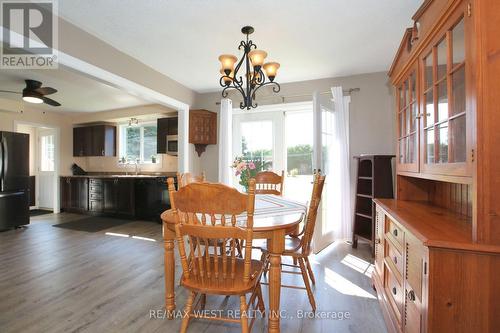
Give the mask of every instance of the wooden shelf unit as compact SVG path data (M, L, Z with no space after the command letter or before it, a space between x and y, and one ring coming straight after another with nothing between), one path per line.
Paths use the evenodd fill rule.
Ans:
M356 190L355 209L353 219L353 229L352 244L353 248L357 248L358 237L368 241L372 247L372 251L374 251L374 241L375 237L374 230L375 213L373 198L393 198L392 163L393 155L361 155L355 157L358 163L358 169Z
M500 274L500 165L499 149L500 145L500 80L500 57L492 55L500 53L500 2L493 0L426 0L413 17L414 25L406 30L389 73L395 91L397 124L396 199L375 199L375 265L373 281L389 332L496 332L500 326L500 286L497 279Z

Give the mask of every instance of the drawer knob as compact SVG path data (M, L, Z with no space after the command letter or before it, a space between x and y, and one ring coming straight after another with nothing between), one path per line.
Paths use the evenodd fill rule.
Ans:
M408 299L413 302L416 300L415 294L413 290L410 290L408 293Z
M392 292L395 296L397 294L397 290L394 286L392 289Z
M394 263L397 264L398 262L397 257L394 257Z
M393 234L396 238L398 235L398 230L396 229L393 230Z
M381 242L379 238L376 238L375 240L375 244L380 244Z

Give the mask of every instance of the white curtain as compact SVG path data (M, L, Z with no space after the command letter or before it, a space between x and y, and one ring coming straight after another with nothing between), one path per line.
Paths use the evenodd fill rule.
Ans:
M232 161L232 101L226 98L221 100L219 118L220 122L219 127L219 163L218 178L219 182L232 187L232 180L233 180L231 167Z
M333 138L330 179L325 182L333 182L334 186L331 187L331 205L329 205L333 210L333 215L336 222L333 230L335 239L350 239L352 236L352 201L350 179L350 161L349 138L349 112L350 96L343 96L343 91L342 87L332 87L333 102L334 106L333 119Z

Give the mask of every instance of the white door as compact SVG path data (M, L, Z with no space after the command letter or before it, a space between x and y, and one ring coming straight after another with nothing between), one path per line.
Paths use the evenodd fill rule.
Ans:
M317 253L331 244L334 240L334 215L332 211L332 207L328 204L329 198L332 194L332 188L333 184L331 171L333 143L334 136L333 129L333 106L330 95L321 95L314 92L313 97L314 147L313 169L319 171L326 176L325 184L323 190L321 204L320 205L313 238L313 251Z
M38 132L38 204L39 208L46 208L53 209L54 205L55 191L54 187L55 181L54 182L55 172L55 130L51 129L40 129Z
M284 141L283 128L283 112L258 112L248 113L234 114L233 119L233 157L240 156L244 158L262 163L264 170L271 170L279 174L285 167L284 162L283 139ZM238 184L238 180L234 179L233 184Z

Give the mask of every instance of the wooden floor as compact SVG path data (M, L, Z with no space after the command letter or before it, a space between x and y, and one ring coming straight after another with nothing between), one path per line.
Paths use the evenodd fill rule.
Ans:
M53 225L85 217L65 213L57 215L52 214L33 217L29 228L0 232L0 332L178 332L181 319L171 320L150 317L152 311L162 310L164 302L163 251L160 225L155 223L135 221L97 233L90 233L51 227ZM287 318L281 321L282 332L368 332L372 333L387 332L369 277L372 266L366 262L370 260L368 247L362 243L356 251L344 243L336 243L312 259L317 282L315 294L318 307L317 314L330 316L348 313L349 318L344 320L299 318L298 310L311 310L304 290L282 289L281 307ZM239 326L232 324L195 320L190 323L189 332L240 332ZM238 309L238 300L208 297L207 308ZM267 332L267 320L258 319L252 332ZM286 274L283 282L287 284L301 284L301 276ZM186 294L182 287L177 287L177 303L179 308L183 306ZM263 288L267 303L267 287ZM176 267L177 274L182 270Z

